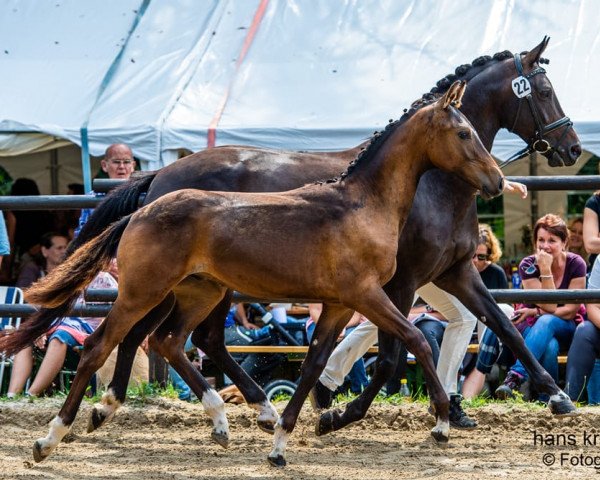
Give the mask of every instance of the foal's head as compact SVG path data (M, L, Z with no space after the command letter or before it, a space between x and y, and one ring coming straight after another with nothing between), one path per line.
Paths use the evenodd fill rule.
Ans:
M434 166L455 173L481 192L482 197L489 198L499 195L502 191L504 178L502 173L489 153L482 144L476 132L468 120L459 110L466 85L466 81L457 81L450 88L438 101L423 109L425 114L431 117L426 140L427 144L426 149L429 157Z

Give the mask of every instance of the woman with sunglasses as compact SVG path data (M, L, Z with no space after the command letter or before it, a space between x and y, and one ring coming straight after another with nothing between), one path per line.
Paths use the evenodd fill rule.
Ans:
M479 272L483 282L488 289L508 289L508 282L505 272L497 263L502 255L499 241L488 224L480 224L478 244L472 262ZM485 384L486 374L490 373L493 365L498 361L500 350L498 339L491 330L486 330L483 324L479 323L479 340L484 339L481 344L476 366L465 378L462 388L463 397L468 399L477 396L482 390ZM513 314L514 309L509 304L498 304L509 319ZM467 362L472 365L472 360Z
M533 233L536 253L524 258L519 265L519 271L524 289L584 289L586 282L586 264L582 257L567 250L569 233L563 218L553 214L547 214L536 222ZM555 379L558 374L557 348L555 348L550 359L548 346L552 344L566 348L570 345L577 325L582 321L585 314L585 307L581 304L561 304L541 303L523 305L516 309L514 323L524 336L526 345L533 354ZM518 360L508 373L504 382L496 391L496 396L504 399L514 396L513 391L518 389L527 377L527 371Z

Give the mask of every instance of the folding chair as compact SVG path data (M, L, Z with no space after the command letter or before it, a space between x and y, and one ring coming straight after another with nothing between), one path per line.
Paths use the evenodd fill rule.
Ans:
M0 286L0 302L7 304L23 304L23 293L21 289L17 287ZM4 374L7 366L11 365L12 361L11 359L6 357L4 353L0 351L0 394L4 394L5 387L4 384ZM20 318L4 317L0 317L0 330L14 328L19 328L21 319Z

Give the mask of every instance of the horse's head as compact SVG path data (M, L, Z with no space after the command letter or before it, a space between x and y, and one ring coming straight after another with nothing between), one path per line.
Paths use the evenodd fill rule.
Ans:
M468 120L459 110L464 92L466 88L466 81L456 81L440 99L430 106L432 112L426 150L431 161L438 168L455 173L481 192L483 198L489 198L502 194L504 177L491 155L485 148L476 132Z
M564 113L544 68L539 65L545 61L541 57L549 41L549 37L545 37L541 43L530 51L523 54L515 54L514 59L505 60L512 81L505 83L501 89L504 100L503 105L507 112L506 120L509 130L518 135L528 143L528 153L536 151L547 157L550 166L573 165L582 152L581 145L570 120Z

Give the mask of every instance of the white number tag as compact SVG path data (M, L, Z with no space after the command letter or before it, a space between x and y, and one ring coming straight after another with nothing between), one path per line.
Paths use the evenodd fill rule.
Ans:
M519 76L512 81L512 88L515 95L519 98L525 97L531 93L531 87L528 79L522 76Z

